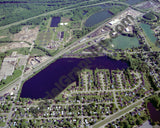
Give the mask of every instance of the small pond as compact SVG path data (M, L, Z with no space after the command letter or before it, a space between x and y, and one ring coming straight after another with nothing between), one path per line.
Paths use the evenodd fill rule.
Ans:
M58 27L59 22L60 24L61 18L59 17L52 17L52 19L50 27Z

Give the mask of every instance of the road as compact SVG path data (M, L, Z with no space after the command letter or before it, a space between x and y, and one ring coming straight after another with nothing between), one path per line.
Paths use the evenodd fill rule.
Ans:
M23 79L24 73L25 67L26 69L28 59L30 56L30 54L33 48L34 44L33 42L30 48L29 52L30 53L26 56L25 63L24 67L22 71L22 75L20 77L20 82L19 80L18 84L17 88L18 86L17 93L15 95L14 100L16 100L18 93L19 90L21 86ZM8 115L7 121L6 122L9 122L11 120L13 112L12 110L15 106L15 104L13 101L12 105L11 110ZM8 125L8 124L9 123L7 123L5 127L6 128L10 127Z
M86 35L80 39L76 41L75 42L64 49L59 53L57 54L49 60L42 64L31 72L29 74L25 75L24 76L23 80L27 79L29 76L33 75L33 73L39 70L44 68L49 64L55 60L57 59L64 54L69 52L73 49L87 43L87 42L92 41L97 38L99 37L99 38L104 36L106 34L100 35L102 36L95 37L91 39L85 40L87 41L80 42L83 38L87 38L87 36L91 34L93 32L104 26L106 23L106 22L104 23L94 30ZM52 13L61 12L68 11L74 9L75 9L75 8L64 10L64 9L69 7L64 7L66 8L63 8L53 11L43 14L33 17L28 19L13 23L13 24L8 25L1 27L0 28L1 29L3 29L13 25L16 25L29 20L32 19L43 16L48 15ZM82 8L92 6L109 3L113 3L113 2L126 5L129 6L128 4L121 2L116 2L116 0L115 1L111 1L103 2L95 4L82 6L79 8ZM12 84L9 84L2 89L1 88L0 92L4 92L4 88L6 90L14 86L12 86L14 82L15 83L19 82L15 80L14 80L12 83ZM21 77L17 78L17 80L21 79L19 78ZM122 13L124 12L119 12Z
M133 88L131 89L121 89L121 91L124 91L129 90L127 91L132 91L139 86L140 86L141 81L139 81L139 84ZM116 102L116 99L115 92L120 90L107 90L105 91L108 92L113 92L114 94L114 98ZM13 117L11 117L13 113L13 111L9 111L11 112L8 114L8 120L6 121L8 121ZM74 105L81 105L82 106L83 105L87 105L91 103L74 103ZM55 104L58 105L65 105L63 106L69 105L73 105L73 103L69 103L65 104ZM16 105L13 103L11 110L15 107L20 107L22 106ZM83 121L83 119L88 116L86 116L85 116L82 115L77 117L81 118ZM57 119L60 117L50 117L50 118L46 118L48 119L56 119L57 118ZM90 91L92 90L88 91L86 90L85 92L89 93L88 92L94 93L92 92L97 92L97 91ZM40 119L46 119L45 117L39 117L41 118L37 118ZM108 104L113 103L117 103L115 102L107 102ZM103 117L110 118L110 116L109 116L105 116ZM120 112L123 111L118 109L118 112ZM100 91L98 92L101 92L101 91L103 92L106 90L102 90ZM24 118L27 119L34 119L32 118ZM137 74L137 78L138 76L140 78L139 74ZM95 104L101 104L102 102L98 103ZM117 108L118 108L118 104L116 104ZM20 86L22 81L19 83ZM31 105L35 107L37 106L33 105ZM84 91L80 91L81 93ZM73 92L70 94L74 93L76 92ZM30 107L32 106L27 106ZM7 125L6 128L8 127ZM76 93L78 93L77 91ZM65 118L67 118L66 116ZM32 47L31 48L32 50ZM23 78L23 75L22 76ZM16 96L15 97L16 99Z
M142 101L143 100L140 100L136 101L136 102L132 104L117 112L112 115L109 116L105 119L92 126L92 128L104 128L105 125L113 121L114 120L115 120L126 114L126 113L131 111L136 107L139 105L141 105Z
M24 75L24 70L27 64L27 59L29 58L30 54L30 52L26 57L26 63L22 72L22 74L19 80L20 81L15 81L18 82L18 90L19 90L23 80L27 79L27 78L35 72L45 67L50 63L54 61L60 57L64 54L69 52L73 49L79 46L88 42L88 41L92 41L96 38L98 37L96 37L91 39L85 40L87 41L80 42L78 42L84 38L88 38L87 37L90 33L86 35L80 39L69 46L62 50L49 60L46 62L42 64L38 67L35 69L30 73L26 75L25 73ZM130 111L133 110L134 107L141 104L142 102L142 100L138 100L138 101L132 104L121 110L120 110L116 113L107 117L102 121L99 122L92 127L94 128L98 127L99 128L100 126L104 127L105 124L108 123L114 119L116 119ZM63 8L50 12L43 14L18 22L2 27L0 27L0 29L2 29L6 28L10 26L19 24L23 22L25 22L31 19L35 19L35 18L47 15L58 12L67 11L74 9L75 8L63 10L66 8L69 8L67 7L66 7L64 8ZM8 115L7 123L10 120L13 113L12 110ZM96 30L100 28L106 24L105 22L104 24L100 25ZM31 53L34 44L32 44L30 50ZM109 2L98 3L101 4L108 3L112 1L107 1ZM94 6L92 5L85 5L87 6L83 6L81 7ZM113 90L115 100L116 99L115 95L115 91ZM14 102L11 109L15 107L15 106ZM133 89L127 89L131 91ZM6 125L6 128L9 126L7 125ZM97 5L99 4L94 4ZM91 91L86 91L89 92ZM16 98L17 94L15 97ZM116 105L117 107L117 104Z
M93 124L93 128L102 128L108 123L112 122L112 121L117 119L124 115L128 112L132 111L135 107L136 105L142 103L142 102L144 98L141 99L135 102L121 110L119 109L116 99L117 99L116 96L115 92L119 90L112 90L115 102L114 102L117 108L118 108L118 112L114 113L116 114L111 115L108 117L107 117L103 120L99 122L94 125ZM142 82L141 79L140 81L141 75L138 73L136 73L137 78L139 78L138 84L133 88L131 89L122 89L121 87L121 92L125 91L126 92L127 90L131 92L135 90L136 88L140 87L140 86ZM107 90L106 92L108 92Z
M77 7L73 7L79 5L77 4L75 5L73 5L66 7L62 8L52 11L41 14L37 16L32 17L27 19L12 23L11 24L0 27L0 30L8 28L12 26L20 24L30 20L45 16L57 13L71 11L69 10L77 9ZM129 6L129 4L121 2L119 2L115 0L112 1L102 2L95 4L88 5L86 4L85 6L81 6L78 8L91 7L89 6L94 6L102 4L111 3L115 3ZM81 2L81 4L84 3L88 3L86 2ZM89 0L92 1L94 0ZM66 9L69 8L71 9Z
M34 74L34 72L35 72L46 67L46 66L52 62L57 59L64 54L69 52L73 49L87 43L87 42L92 41L97 38L99 37L99 38L104 36L106 34L100 35L102 36L95 37L91 39L85 40L87 41L79 42L83 39L88 37L87 36L91 34L93 32L104 26L107 23L105 22L94 30L83 37L76 41L75 42L64 49L59 53L53 57L49 60L39 66L35 69L33 69L33 71L26 75L25 74L23 80L27 79L30 76ZM10 26L19 24L25 22L29 20L43 16L48 15L52 13L61 12L68 11L74 9L75 9L75 8L64 10L64 9L69 7L64 7L66 8L63 8L53 11L39 15L34 17L28 18L28 19L17 22L1 27L0 26L0 30L3 29L4 29ZM79 8L82 8L92 6L109 3L117 3L129 6L130 5L122 2L118 2L115 0L116 1L111 1L103 2L95 4L82 6ZM16 83L17 83L20 78L20 77L18 78L10 83L12 83L13 84L9 84L2 89L0 89L0 93L1 92L3 93L5 88L5 90L6 90L14 86L11 86ZM71 7L73 6L68 6ZM119 12L122 13L124 12Z

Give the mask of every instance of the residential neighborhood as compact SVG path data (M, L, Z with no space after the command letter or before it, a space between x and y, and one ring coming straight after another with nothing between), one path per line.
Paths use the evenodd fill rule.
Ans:
M0 128L156 128L160 127L160 0L70 0L61 1L45 0L34 0L24 1L2 0L0 3Z

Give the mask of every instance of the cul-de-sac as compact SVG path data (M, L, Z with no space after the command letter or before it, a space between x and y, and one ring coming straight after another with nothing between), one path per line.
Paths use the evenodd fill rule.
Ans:
M160 0L0 0L0 128L160 128Z

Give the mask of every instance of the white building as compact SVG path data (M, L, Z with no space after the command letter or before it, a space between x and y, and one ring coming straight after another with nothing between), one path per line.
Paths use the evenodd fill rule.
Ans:
M119 19L114 19L116 20L112 20L111 22L108 23L111 25L113 25L119 23Z

